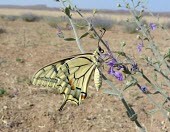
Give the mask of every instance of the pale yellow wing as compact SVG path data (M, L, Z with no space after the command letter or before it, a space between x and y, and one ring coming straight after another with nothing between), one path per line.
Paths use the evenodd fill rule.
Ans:
M50 87L54 87L55 85L55 83L56 85L58 81L58 77L57 76L59 67L62 65L68 60L72 59L72 56L71 58L67 58L53 63L47 65L38 70L33 76L31 80L32 84L38 86Z
M67 101L72 101L79 105L81 101L82 100L86 98L87 94L87 89L89 82L91 76L96 67L95 60L96 62L96 59L93 54L87 54L83 55L80 55L70 60L65 62L59 69L58 75L60 78L58 83L57 84L59 90L61 94L64 94L64 100L62 105L60 108L61 111L64 105L65 105Z
M59 61L48 65L42 68L35 73L32 79L32 84L34 85L51 87L56 88L60 91L60 93L64 95L64 100L62 105L59 110L62 110L67 101L72 101L76 103L76 104L80 104L81 100L85 99L87 95L87 89L89 82L91 76L94 71L97 67L96 63L97 60L94 54L90 53L85 53L87 54L82 54Z

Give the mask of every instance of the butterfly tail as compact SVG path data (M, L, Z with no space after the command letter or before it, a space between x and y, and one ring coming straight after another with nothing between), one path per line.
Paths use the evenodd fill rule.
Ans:
M62 110L64 107L67 101L66 99L62 104L58 111L62 111Z

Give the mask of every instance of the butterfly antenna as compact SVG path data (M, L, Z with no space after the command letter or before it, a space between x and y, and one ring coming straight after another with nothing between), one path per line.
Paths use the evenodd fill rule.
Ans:
M104 29L103 27L101 31L100 29L101 34L99 38L98 45L99 51L104 52L104 51L99 44L106 31L105 27Z

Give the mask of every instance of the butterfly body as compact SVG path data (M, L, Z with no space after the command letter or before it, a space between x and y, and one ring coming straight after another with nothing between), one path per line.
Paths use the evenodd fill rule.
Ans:
M70 101L74 102L79 105L81 101L85 99L87 95L87 88L91 77L94 72L94 81L97 91L101 86L102 81L100 73L100 67L102 63L103 60L101 59L99 55L99 51L95 51L94 53L88 53L76 55L72 57L67 58L53 63L43 67L35 73L32 79L32 83L33 85L49 87L56 88L58 89L60 93L64 95L64 100L62 105L59 110L63 110L62 109L67 102Z

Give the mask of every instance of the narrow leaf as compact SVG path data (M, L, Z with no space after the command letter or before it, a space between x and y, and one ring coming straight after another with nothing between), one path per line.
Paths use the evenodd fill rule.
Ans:
M119 95L110 90L103 90L103 93L110 95L117 95L115 96Z
M158 91L156 91L151 94L160 94L162 92Z
M64 38L64 40L69 41L75 41L77 39L73 38Z
M2 88L0 88L0 95L3 95L5 92L6 91Z
M85 37L90 33L87 32L83 34L80 38L81 39Z
M95 9L93 9L93 15L97 13L97 10Z
M146 111L146 113L150 115L155 113L159 111L159 109L154 109Z
M67 16L70 17L71 17L70 12L70 11L69 7L66 7L64 11Z
M165 107L165 108L169 113L170 111L170 107Z

